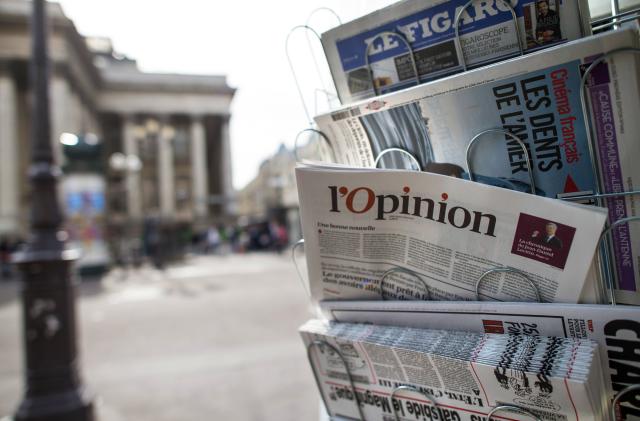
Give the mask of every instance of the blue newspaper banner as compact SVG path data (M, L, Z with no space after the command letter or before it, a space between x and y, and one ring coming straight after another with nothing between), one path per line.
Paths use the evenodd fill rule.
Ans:
M373 29L339 41L336 44L344 71L352 70L366 65L365 56L369 44L374 43L370 49L369 62L373 63L408 52L405 44L396 37L390 36L376 36L384 31L398 32L405 36L414 51L455 38L455 29L453 23L458 12L469 0L452 0L421 11ZM466 8L461 17L459 25L461 35L504 23L512 20L511 12L501 0L480 0ZM524 7L535 2L512 0L511 3L518 18L522 18Z

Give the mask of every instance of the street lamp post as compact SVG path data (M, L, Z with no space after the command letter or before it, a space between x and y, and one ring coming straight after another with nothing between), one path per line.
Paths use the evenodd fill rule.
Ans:
M22 290L26 388L24 397L14 416L15 421L93 421L93 403L83 387L80 377L78 360L73 279L73 263L79 253L67 248L67 233L62 229L63 219L56 191L60 170L55 166L51 142L48 81L49 73L46 38L46 13L44 0L34 0L31 25L32 53L30 68L30 77L33 96L31 120L31 165L29 171L31 191L30 235L25 250L14 257L21 273Z

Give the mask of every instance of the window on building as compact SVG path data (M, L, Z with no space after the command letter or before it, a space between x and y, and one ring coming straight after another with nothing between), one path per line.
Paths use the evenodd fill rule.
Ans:
M175 136L173 141L174 155L174 159L177 164L189 164L190 160L190 140L189 133L187 127L181 125L176 128Z

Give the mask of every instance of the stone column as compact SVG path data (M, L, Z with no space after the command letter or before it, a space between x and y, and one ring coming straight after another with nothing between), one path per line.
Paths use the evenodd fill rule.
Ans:
M20 181L19 172L18 138L17 121L17 93L15 81L8 72L4 72L0 68L0 156L1 160L0 167L0 235L8 233L16 233L19 229L19 185Z
M139 220L142 216L142 198L140 184L140 171L126 170L125 180L127 200L127 212L129 217L133 220ZM127 115L123 117L122 130L123 149L124 153L127 157L132 155L139 157L138 141L135 136L135 120L133 116Z
M51 109L51 130L53 154L56 165L61 166L64 164L64 158L63 147L59 140L62 133L73 131L72 123L69 115L72 108L70 97L70 88L68 82L64 76L54 74L51 79L50 87Z
M162 120L157 137L158 145L157 144L158 157L157 161L158 165L159 192L160 212L162 217L173 217L175 212L175 199L174 162L172 141L174 133L170 133L169 126L166 120Z
M224 116L222 120L220 141L221 141L220 153L221 153L220 159L221 183L222 193L225 199L224 211L227 215L231 214L235 214L234 191L232 181L232 173L231 150L229 128L229 116Z
M79 102L81 108L78 114L81 118L83 127L82 127L86 132L95 134L98 138L102 139L103 137L102 129L98 121L98 114L93 110L86 104Z
M206 141L205 130L202 116L193 116L191 123L191 128L190 132L191 142L191 168L193 208L196 219L203 219L207 217L208 213L208 199L209 195L208 182Z
M86 132L91 132L87 128L84 116L85 108L81 102L79 95L76 93L69 91L67 105L68 103L68 110L66 111L68 118L68 125L64 131L80 135L86 134Z

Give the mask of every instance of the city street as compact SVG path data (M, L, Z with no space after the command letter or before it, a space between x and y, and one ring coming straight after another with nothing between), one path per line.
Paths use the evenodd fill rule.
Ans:
M287 253L280 255L264 253L259 254L195 257L182 264L170 267L164 273L148 268L126 272L115 270L101 280L83 281L78 290L78 303L82 366L85 383L97 396L99 421L252 420L313 420L318 418L318 395L297 328L310 317L308 300ZM22 349L20 307L17 282L0 283L0 417L11 414L19 402L22 389Z

